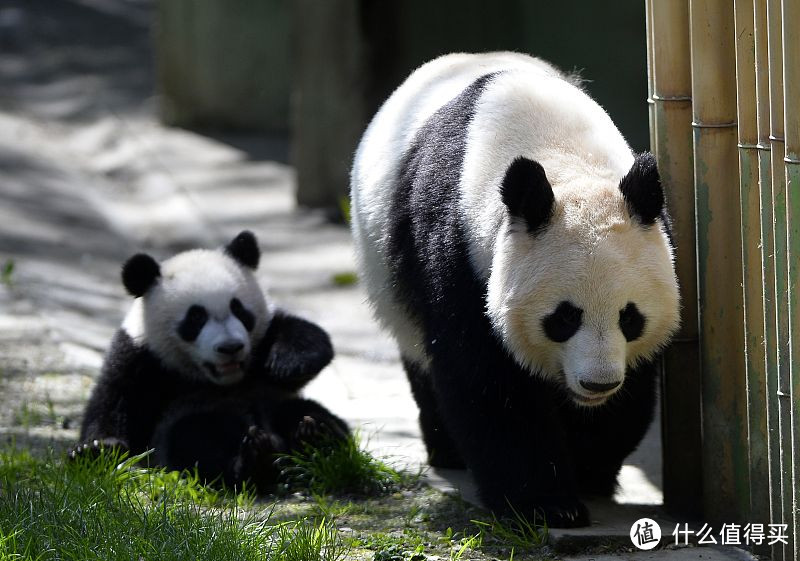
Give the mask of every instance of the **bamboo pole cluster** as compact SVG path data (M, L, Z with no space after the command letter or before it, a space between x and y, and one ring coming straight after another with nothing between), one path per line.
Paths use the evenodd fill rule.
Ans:
M661 179L667 196L673 222L673 232L676 249L676 269L682 296L682 315L681 328L672 345L664 354L665 375L662 380L662 415L668 430L663 431L664 473L663 479L665 507L673 512L696 515L700 513L697 498L701 496L702 475L697 460L701 452L700 428L701 422L697 303L695 219L692 165L692 116L688 2L648 0L648 29L649 95L651 128L651 147L658 160Z
M788 545L776 544L769 553L776 559L798 559L800 487L800 38L800 0L646 0L651 138L675 221L676 263L684 304L683 328L673 349L665 355L664 398L664 505L685 513L701 511L706 521L788 524ZM689 435L688 449L698 450L701 466L686 467L675 436ZM701 492L691 494L687 478L697 475Z

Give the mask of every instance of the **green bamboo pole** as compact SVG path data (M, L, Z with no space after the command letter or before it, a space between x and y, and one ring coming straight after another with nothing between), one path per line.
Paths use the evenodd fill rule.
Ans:
M653 61L654 53L652 7L652 0L646 0L646 39L647 59L648 81L648 113L649 121L650 143L651 150L657 158L656 134L655 111L655 103L653 98L654 86L654 68Z
M791 523L792 517L791 422L789 331L787 235L786 208L786 188L784 158L783 68L781 7L779 2L770 0L767 5L769 68L770 128L773 221L775 268L777 369L778 446L776 450L780 467L781 499L781 523ZM773 549L773 557L792 558L793 540L786 546L776 545Z
M770 503L770 522L779 522L782 516L781 483L779 454L780 446L779 420L777 398L777 349L773 220L770 127L770 114L767 0L754 0L756 87L759 163L759 195L761 203L761 221L764 317L765 355L765 375L767 418ZM773 555L776 561L782 558L782 549L779 557Z
M703 436L703 502L705 519L712 523L745 521L749 510L749 464L747 438L747 400L744 355L740 210L738 200L738 175L734 30L734 16L731 2L724 0L690 0L694 160L697 236Z
M664 354L664 366L662 410L663 422L663 484L665 508L676 515L695 516L700 514L702 491L700 386L697 308L697 269L696 264L692 137L691 68L688 2L649 0L648 5L652 45L651 80L652 84L651 105L655 110L651 133L655 133L654 151L657 157L662 182L673 221L673 236L676 247L676 271L681 289L682 305L681 327L672 344Z
M737 105L743 276L743 287L748 426L750 488L750 520L769 520L769 486L764 484L769 481L766 392L762 271L761 264L761 233L758 155L758 134L756 108L755 44L754 29L754 0L735 0Z
M792 440L791 452L792 474L792 504L800 504L800 425L800 413L798 401L800 394L800 110L797 105L800 100L800 41L796 38L800 28L800 0L783 0L782 22L784 90L785 174L787 202L788 286L790 361ZM800 520L795 506L792 520L784 520L792 526L794 559L800 558Z

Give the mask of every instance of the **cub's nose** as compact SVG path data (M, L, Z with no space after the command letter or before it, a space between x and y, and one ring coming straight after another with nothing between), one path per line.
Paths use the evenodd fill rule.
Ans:
M244 348L244 344L239 341L226 341L215 346L214 349L217 353L230 356L234 355L240 351Z
M580 385L585 389L594 392L598 393L607 392L614 389L622 383L620 381L604 383L600 383L596 382L581 380Z

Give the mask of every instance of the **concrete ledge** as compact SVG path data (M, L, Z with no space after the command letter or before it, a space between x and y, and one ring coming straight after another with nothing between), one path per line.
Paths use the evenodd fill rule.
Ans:
M591 527L549 530L549 545L556 554L571 559L586 561L592 560L596 561L626 559L646 561L651 559L721 561L735 560L748 561L755 559L752 555L741 549L733 547L697 546L697 535L690 536L688 546L675 546L672 531L679 522L682 526L686 521L673 519L664 513L661 505L620 504L610 500L592 499L585 501L591 516ZM425 482L443 493L460 495L462 499L476 506L481 506L473 479L468 471L464 470L431 468L424 476ZM631 542L630 533L633 524L641 518L649 518L658 523L662 530L661 544L655 550L639 552ZM689 522L689 528L697 533L702 524Z

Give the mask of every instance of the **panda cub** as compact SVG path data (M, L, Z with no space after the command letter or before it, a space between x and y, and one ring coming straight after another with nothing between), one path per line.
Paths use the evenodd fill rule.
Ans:
M71 452L73 456L101 447L116 447L136 454L155 448L151 462L172 469L196 468L201 477L234 486L249 480L262 492L276 483L275 454L288 452L318 438L343 438L349 433L345 423L316 402L299 397L298 391L328 364L334 355L328 335L318 326L271 307L253 274L261 258L255 235L245 230L220 251L199 249L183 252L159 264L147 254L136 254L123 265L122 278L126 290L136 298L120 329L116 332L97 383L87 404L80 435L81 444Z
M652 420L657 388L656 357L678 326L679 300L667 214L655 159L650 153L635 155L603 109L571 80L546 62L516 53L450 54L421 66L390 96L369 125L357 150L351 176L353 231L361 270L377 319L395 336L419 411L421 428L431 465L470 468L484 504L494 510L543 516L551 527L588 525L589 515L580 495L612 496L623 459L637 447Z

